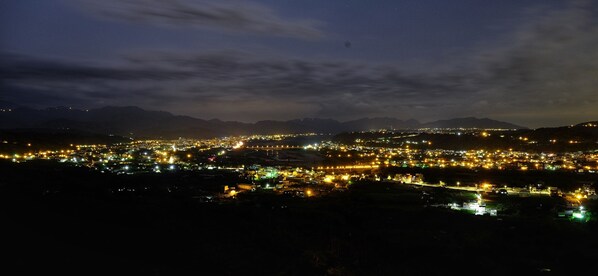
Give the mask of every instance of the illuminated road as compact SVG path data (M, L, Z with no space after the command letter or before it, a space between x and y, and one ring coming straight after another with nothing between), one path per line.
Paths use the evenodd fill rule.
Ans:
M469 186L449 186L445 185L441 186L440 184L418 183L402 183L402 184L428 187L439 188L444 188L453 190L457 190L475 192L491 192L487 189L483 189ZM520 196L529 195L535 195L550 196L550 193L542 191L540 192L530 192L528 191L522 192L521 189L507 187L509 188L506 188L508 195L516 195ZM389 180L384 180L386 181L396 183L401 183L401 182Z
M412 185L421 186L437 188L443 188L455 190L459 190L475 192L483 191L483 189L479 189L475 187L463 186L445 186L447 185L442 186L439 184L419 183L403 183L401 184ZM402 182L395 181L391 181L387 180L385 181L396 183L400 183Z

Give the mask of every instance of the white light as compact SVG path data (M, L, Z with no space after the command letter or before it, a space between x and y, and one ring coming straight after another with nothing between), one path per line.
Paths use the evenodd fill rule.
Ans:
M243 146L245 144L241 141L239 142L234 146L233 145L233 149L237 149Z

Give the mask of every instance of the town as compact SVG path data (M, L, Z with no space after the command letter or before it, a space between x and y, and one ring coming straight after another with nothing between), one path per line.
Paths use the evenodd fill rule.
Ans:
M360 137L349 143L341 142L336 136L314 133L240 136L205 139L141 140L107 145L97 144L86 145L72 144L63 149L44 150L16 153L1 153L0 157L16 163L47 160L84 168L101 173L120 175L140 175L196 173L208 178L223 174L231 174L236 176L212 189L199 188L188 194L206 202L241 200L245 194L265 191L282 196L301 197L319 197L349 189L354 183L398 183L418 188L424 187L430 190L445 189L469 195L454 202L430 201L430 191L423 193L422 197L428 206L444 207L454 210L466 210L479 215L501 215L505 209L492 204L497 195L513 197L560 197L564 199L555 214L561 217L580 218L579 213L584 201L597 199L592 180L598 176L598 151L552 152L526 151L509 149L477 149L459 150L434 148L435 140L418 140L421 135L434 135L469 136L485 138L494 134L504 136L509 130L475 129L441 130L434 129L407 133L388 130L354 133ZM551 172L579 176L566 178L565 182L549 183L536 179L532 182L506 181L493 177L484 178L484 172L511 174L537 173L550 175ZM149 183L141 187L137 185L112 187L111 193L143 194L154 187ZM527 141L527 138L518 137L514 139ZM35 148L31 144L27 142L27 148ZM455 177L454 171L462 172ZM589 214L582 219L589 220Z

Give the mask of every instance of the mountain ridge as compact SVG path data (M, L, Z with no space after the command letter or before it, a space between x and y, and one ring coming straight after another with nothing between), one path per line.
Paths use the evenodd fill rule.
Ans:
M378 129L454 128L491 128L522 129L526 128L517 125L485 118L480 119L473 117L459 118L423 123L413 119L404 120L388 117L363 118L341 122L337 120L326 118L306 118L283 121L273 120L264 120L251 123L213 119L206 120L182 115L175 115L170 112L147 110L134 106L108 106L100 108L87 110L82 110L65 107L48 108L39 110L25 107L20 107L8 112L0 112L0 129L27 128L74 129L104 134L111 134L132 137L163 138L175 138L179 137L200 138L235 135L293 133L304 133L308 132L323 133L337 133L351 131L364 131Z

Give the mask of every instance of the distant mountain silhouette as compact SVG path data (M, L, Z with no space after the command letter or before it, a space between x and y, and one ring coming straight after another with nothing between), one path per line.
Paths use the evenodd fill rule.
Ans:
M290 133L304 133L308 132L325 133L337 133L349 131L365 131L375 129L413 129L425 127L432 128L455 128L459 127L472 128L499 128L520 129L525 127L489 119L465 118L438 121L423 124L415 120L402 120L387 117L373 118L365 118L343 122L331 119L308 118L285 121L278 121L270 120L253 123L245 123L229 121L199 119L187 116L180 116L161 111L150 111L135 107L109 107L87 110L81 110L64 107L51 108L40 110L28 108L17 108L9 112L0 112L0 129L24 128L49 129L73 129L102 134L110 134L131 137L175 138L179 137L200 138L233 135Z
M550 128L539 128L529 133L529 139L536 140L544 140L549 139L570 141L581 142L587 142L598 143L598 121L592 121L578 124L570 126L556 127Z
M491 129L489 128L502 129L523 129L527 128L506 122L498 121L486 118L465 117L467 118L459 118L444 120L440 120L423 124L419 127L428 128L484 128Z
M7 101L1 100L0 101L0 109L13 109L19 107L19 106L13 103Z

